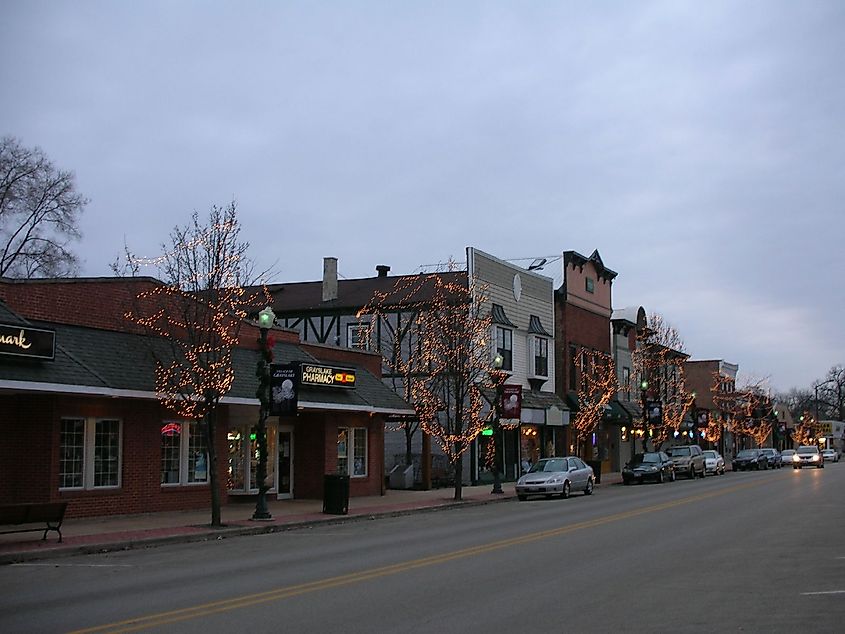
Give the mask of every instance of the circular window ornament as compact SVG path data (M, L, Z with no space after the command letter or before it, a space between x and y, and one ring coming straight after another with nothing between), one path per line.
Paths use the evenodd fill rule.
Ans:
M520 301L522 290L521 276L518 273L514 275L513 282L513 293L514 299L518 302Z

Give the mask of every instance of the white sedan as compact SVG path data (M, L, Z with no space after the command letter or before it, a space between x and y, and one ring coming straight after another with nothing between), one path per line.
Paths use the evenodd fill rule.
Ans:
M839 455L837 451L833 449L826 449L821 452L825 462L838 462L839 458Z
M716 450L705 450L703 453L705 460L705 473L708 474L723 475L725 471L725 462L722 456Z

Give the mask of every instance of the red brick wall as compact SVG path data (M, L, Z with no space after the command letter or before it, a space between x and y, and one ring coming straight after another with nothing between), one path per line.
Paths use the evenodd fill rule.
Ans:
M337 431L339 427L366 427L368 431L368 476L361 478L350 478L350 497L378 495L383 493L384 470L383 461L384 425L382 417L356 413L327 413L323 415L315 414L301 415L295 427L295 470L294 497L309 499L323 499L324 475L337 473Z
M208 485L165 487L160 486L160 431L162 419L171 417L164 413L156 401L31 395L0 396L0 409L12 415L0 417L0 433L4 439L0 449L3 485L0 489L0 503L68 500L68 517L122 514L201 508L210 508L210 494ZM114 489L59 491L59 438L61 418L67 416L101 418L116 418L122 420L121 485ZM218 470L221 484L225 490L225 453L226 442L225 425L220 423L217 434ZM227 501L224 490L222 500Z
M558 297L555 304L556 334L555 349L556 377L556 383L559 393L564 393L569 390L570 346L574 344L577 348L584 347L611 354L611 327L609 318L564 302Z
M61 281L0 282L0 298L14 311L27 318L93 327L107 330L130 331L141 331L135 326L124 317L124 313L133 308L137 293L154 288L158 283L150 278L79 278Z
M714 382L713 375L719 368L719 361L687 361L684 366L686 379L686 386L689 391L696 393L696 406L701 408L716 409L713 402L711 388Z
M302 342L299 346L313 356L323 361L364 367L378 378L382 378L382 358L380 354L358 350L327 345L306 343Z

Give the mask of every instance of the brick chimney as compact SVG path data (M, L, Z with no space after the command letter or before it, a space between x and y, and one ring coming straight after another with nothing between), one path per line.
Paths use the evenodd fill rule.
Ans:
M378 274L378 277L387 277L391 267L386 265L378 265L375 267Z
M338 261L336 257L324 257L323 268L322 297L322 301L325 302L337 299L338 295L338 282L337 263Z

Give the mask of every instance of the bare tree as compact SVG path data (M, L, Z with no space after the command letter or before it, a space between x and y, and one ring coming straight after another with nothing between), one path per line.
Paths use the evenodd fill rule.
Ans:
M70 249L70 244L80 238L78 222L88 200L76 191L75 177L72 172L57 169L40 148L26 148L14 137L7 136L0 139L0 276L24 278L65 276L74 274L78 268L78 258Z
M211 497L211 526L221 526L220 499L216 446L217 412L220 400L231 388L234 377L232 359L243 320L270 299L266 292L247 296L244 287L252 281L253 264L245 257L249 244L238 240L240 228L234 202L224 208L213 206L206 224L201 224L195 211L189 225L174 228L170 236L170 245L162 245L163 255L153 260L134 260L139 263L157 266L165 285L138 295L138 307L126 316L169 345L152 348L156 364L156 390L161 404L184 418L201 422L207 451Z
M816 383L818 386L818 401L819 419L825 419L831 418L840 421L845 420L845 365L839 365L831 368L824 379Z

